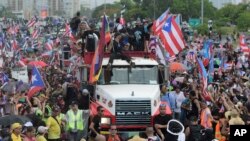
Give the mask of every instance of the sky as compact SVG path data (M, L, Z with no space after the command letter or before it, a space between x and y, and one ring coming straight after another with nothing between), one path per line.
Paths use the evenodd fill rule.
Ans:
M120 1L118 0L88 0L90 1L90 6L92 8L90 9L95 8L95 4L97 6L99 6L105 3L105 2L108 3L113 3L115 1Z

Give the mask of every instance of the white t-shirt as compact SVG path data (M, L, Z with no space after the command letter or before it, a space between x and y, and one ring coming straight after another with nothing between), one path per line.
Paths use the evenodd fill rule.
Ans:
M176 95L176 109L175 107L174 112L180 113L181 111L181 106L182 102L186 99L183 93L184 92L179 92L177 95L176 91L174 94Z

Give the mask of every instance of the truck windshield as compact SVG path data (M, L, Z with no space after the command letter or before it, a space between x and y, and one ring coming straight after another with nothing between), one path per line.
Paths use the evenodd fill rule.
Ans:
M137 66L131 69L131 72L128 71L130 70L126 67L123 67L113 66L112 70L112 74L111 72L104 69L100 78L99 81L100 84L158 84L158 67L156 66Z

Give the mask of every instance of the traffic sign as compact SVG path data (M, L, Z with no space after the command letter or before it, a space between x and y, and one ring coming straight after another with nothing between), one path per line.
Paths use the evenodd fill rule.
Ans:
M200 19L193 18L189 18L189 25L192 27L196 27L200 25L201 23Z

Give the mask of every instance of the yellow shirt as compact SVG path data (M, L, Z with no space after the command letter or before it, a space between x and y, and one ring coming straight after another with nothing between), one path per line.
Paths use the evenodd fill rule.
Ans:
M47 127L49 127L48 132L48 139L59 139L61 134L61 130L60 126L61 124L61 120L57 117L56 116L57 121L52 117L49 117L47 121ZM57 123L58 120L59 124Z
M17 136L13 133L12 132L11 137L12 141L22 141L21 136L19 135Z
M36 138L36 141L47 141L44 136L40 135L39 134Z

